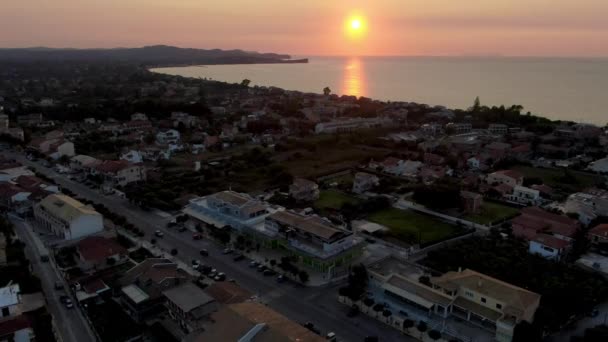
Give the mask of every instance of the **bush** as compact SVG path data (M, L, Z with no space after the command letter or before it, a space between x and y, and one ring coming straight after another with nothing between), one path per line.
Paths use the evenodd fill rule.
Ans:
M425 332L427 329L428 328L426 322L422 321L420 321L417 326L417 330L421 332Z
M170 252L171 255L174 256L178 254L178 250L175 248L173 248Z
M433 340L439 340L441 337L441 333L439 331L435 330L430 330L428 333L429 337Z
M412 328L414 325L414 321L410 319L405 319L403 322L402 327L407 330L408 329Z

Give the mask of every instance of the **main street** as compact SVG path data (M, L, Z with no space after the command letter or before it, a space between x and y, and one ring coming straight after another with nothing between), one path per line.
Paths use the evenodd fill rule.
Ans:
M192 259L201 259L199 252L204 247L211 254L202 261L225 273L245 289L257 295L261 301L294 321L301 322L313 322L324 334L331 331L335 332L341 341L362 341L365 336L378 336L381 341L416 341L413 338L406 336L378 321L362 315L352 318L346 317L347 307L337 302L337 285L321 287L304 287L291 283L278 284L273 277L265 277L248 266L246 262L234 262L231 256L222 254L223 248L207 240L194 241L189 233L182 233L166 228L167 218L163 218L151 212L144 211L125 200L105 196L50 169L28 160L21 154L11 153L9 156L54 180L57 184L81 197L102 204L115 213L125 216L128 220L146 233L146 238L151 239L157 229L165 233L164 237L156 239L159 247L169 250L175 247L178 251L178 256L184 263L190 263Z
M52 315L60 337L62 342L71 342L96 341L95 336L79 308L75 306L69 310L60 300L60 296L67 295L67 289L58 291L54 288L57 282L63 283L63 281L54 265L51 261L43 262L34 242L32 234L35 234L27 223L17 219L11 218L11 222L15 225L15 232L21 241L26 244L25 252L33 268L34 273L40 278L42 287L46 298L47 308ZM73 297L72 302L77 303Z

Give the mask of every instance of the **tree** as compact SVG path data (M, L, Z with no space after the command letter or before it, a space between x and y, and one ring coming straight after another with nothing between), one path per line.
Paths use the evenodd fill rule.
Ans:
M245 87L249 87L249 86L251 82L251 80L247 79L243 79L241 83L241 85Z
M405 319L402 324L402 326L404 330L408 330L414 326L414 321L410 319Z
M426 322L422 321L420 321L417 326L417 330L422 333L424 333L427 329L428 328Z
M430 330L428 333L429 337L433 340L439 340L441 337L441 333L439 331L435 330Z
M151 239L150 243L151 241L151 244L155 245L157 242L157 240L153 238L154 239Z
M472 108L472 112L475 113L479 112L479 111L481 107L479 96L477 96L474 101L474 103Z
M307 283L309 280L309 274L305 271L300 271L298 274L298 275L300 282L305 283Z
M352 296L351 299L356 300L360 299L365 292L367 288L368 280L367 270L363 264L353 265L348 277L348 287Z
M170 252L171 255L174 256L178 254L178 250L175 248L173 248Z
M323 87L323 93L325 96L329 96L331 93L331 89L329 87L325 87L324 89Z

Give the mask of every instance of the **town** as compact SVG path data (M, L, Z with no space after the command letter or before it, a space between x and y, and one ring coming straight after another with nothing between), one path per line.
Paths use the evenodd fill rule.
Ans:
M333 94L331 88L320 89L318 94L255 86L247 78L238 84L157 74L129 63L8 63L0 68L0 228L0 341L341 341L566 341L605 329L608 310L608 137L606 126L546 120L517 106L484 106L478 98L465 110L408 102L389 102Z

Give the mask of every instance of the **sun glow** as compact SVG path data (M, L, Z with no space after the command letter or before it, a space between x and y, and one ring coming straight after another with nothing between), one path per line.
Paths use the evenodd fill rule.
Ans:
M345 31L348 37L352 39L358 39L362 38L365 34L367 26L365 21L363 17L359 15L351 15L346 18L345 24Z

